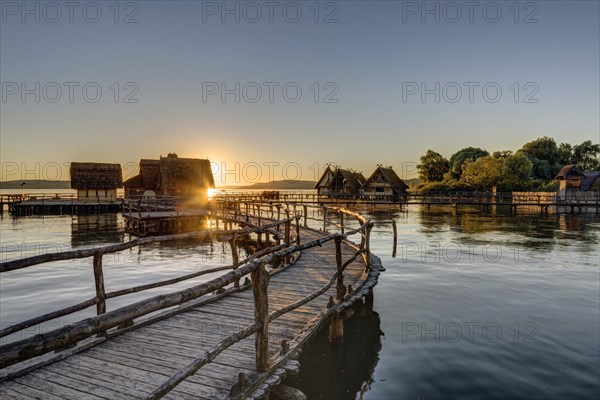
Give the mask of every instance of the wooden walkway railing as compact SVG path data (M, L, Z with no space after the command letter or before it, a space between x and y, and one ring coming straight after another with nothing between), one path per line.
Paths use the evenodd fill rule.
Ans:
M243 229L206 230L182 234L137 239L130 242L105 247L48 254L0 263L0 274L54 261L92 257L95 286L95 296L86 301L16 324L0 331L0 338L35 325L96 305L96 315L52 331L0 346L0 368L5 370L0 382L6 381L120 334L121 330L126 331L158 321L198 305L201 297L214 292L222 297L240 289L240 280L249 275L242 287L251 285L254 299L254 322L227 337L187 365L156 388L148 398L160 399L230 346L255 333L255 368L258 374L250 383L240 382L237 393L232 392L232 396L243 397L253 392L273 369L268 352L269 325L278 318L299 308L327 292L335 283L337 296L330 298L328 307L339 306L353 296L368 279L371 267L370 240L371 223L357 213L339 208L326 209L322 216L333 212L343 220L343 216L356 218L360 227L331 234L322 233L322 237L301 243L300 216L284 205L277 207L279 216L284 212L286 219L270 218L259 208L256 216L251 211L256 205L236 201L232 202L219 202L213 214L213 221L223 221L226 226L235 224L246 225ZM104 287L102 256L145 244L191 238L202 238L211 236L231 243L233 264L209 269L162 281L109 292ZM290 266L301 251L322 246L332 240L335 244L336 269L324 286L292 303L270 312L268 306L269 275L277 274L281 268L268 272L266 266ZM226 274L189 288L139 301L114 310L106 311L106 300L112 298L188 280L202 275L227 270ZM276 244L254 254L243 260L238 260L236 241L240 235L268 233L276 238ZM357 285L346 287L344 283L344 270L361 256L364 261L364 274ZM355 250L345 262L342 255L342 243ZM358 246L346 241L348 237L360 233L361 241ZM35 358L34 362L19 368L19 364ZM47 357L51 351L62 351L54 356ZM79 342L83 345L65 352ZM275 367L280 364L285 357L277 359ZM291 355L289 347L283 356ZM304 213L304 225L308 218ZM166 309L180 305L177 309Z

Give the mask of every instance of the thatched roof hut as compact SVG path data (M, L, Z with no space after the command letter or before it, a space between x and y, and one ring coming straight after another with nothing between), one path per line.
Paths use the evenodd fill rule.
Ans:
M396 173L391 166L385 167L379 165L373 173L367 180L363 186L363 193L366 195L387 195L394 196L407 195L408 186L403 181Z
M362 173L351 170L337 168L333 173L329 186L329 191L331 195L359 195L363 184L366 180Z
M111 190L123 187L122 176L122 170L120 164L100 163L94 163L72 162L70 168L71 184L71 188L81 190L92 189Z
M161 156L159 160L143 159L140 162L140 174L124 182L126 197L132 197L142 195L146 190L153 190L156 194L174 196L193 196L198 189L207 189L215 187L210 161L205 159L179 158L175 153L171 153L166 157Z
M572 164L570 165L565 165L554 178L559 181L559 192L563 191L567 189L581 191L598 190L600 184L596 183L600 177L600 171L584 171Z
M166 157L160 157L160 164L161 188L166 193L172 194L190 191L196 189L206 189L215 187L210 161L206 159L178 158L175 153L171 153Z
M558 173L554 179L557 180L581 179L585 179L585 175L583 171L573 164L569 165L565 165Z

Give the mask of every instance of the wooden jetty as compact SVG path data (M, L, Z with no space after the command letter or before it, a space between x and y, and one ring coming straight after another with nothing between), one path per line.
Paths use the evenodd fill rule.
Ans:
M0 211L4 209L4 205L8 206L8 211L12 214L17 216L32 215L58 215L69 214L73 215L103 213L120 212L122 208L120 201L95 201L80 202L75 194L66 193L46 194L34 194L14 195L0 195Z
M92 257L95 294L87 301L2 329L0 338L16 334L26 328L94 306L96 315L61 328L0 346L0 392L3 399L47 398L52 399L135 399L139 398L204 399L266 398L271 388L277 386L286 375L298 371L298 362L294 360L304 344L322 327L329 323L329 337L332 342L343 340L344 321L352 304L363 301L367 311L373 304L373 289L383 268L378 258L370 253L370 234L373 224L357 213L341 208L320 208L314 215L338 215L340 230L334 233L307 228L307 218L280 204L277 212L239 201L217 202L211 216L211 229L174 235L148 237L105 247L48 254L0 263L0 273L19 273L20 269L53 261ZM155 242L208 237L230 242L233 265L201 270L190 274L150 284L110 291L104 283L102 260L104 255ZM114 310L107 310L105 300L183 281L217 271L225 274L188 288L139 301ZM275 239L275 243L243 260L239 259L236 241L248 235ZM355 235L361 239L357 245L348 239ZM224 229L218 230L217 220L223 224Z
M483 192L450 192L428 193L411 193L399 198L392 196L347 195L343 196L324 196L317 193L297 192L280 192L275 196L279 202L284 202L291 205L334 205L346 207L355 206L393 206L402 207L419 205L429 209L433 206L450 206L454 212L463 207L475 207L483 210L504 208L515 214L520 210L539 212L543 214L556 213L600 213L600 192L585 192L560 195L554 192L537 193L533 192L509 192L505 193ZM269 204L272 193L267 198L260 193L239 192L239 193L216 194L215 200L235 199L258 204Z

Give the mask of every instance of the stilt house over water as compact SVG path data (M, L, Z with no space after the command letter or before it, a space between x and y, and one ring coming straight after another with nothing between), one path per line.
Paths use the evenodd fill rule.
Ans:
M117 201L117 189L123 187L122 176L122 170L120 164L102 163L95 163L73 162L70 167L71 188L76 189L79 204L102 203L114 202Z
M559 181L559 195L563 195L572 192L600 191L600 171L583 171L575 165L565 165L559 172L554 179Z
M124 182L126 198L136 198L146 195L154 195L195 198L203 202L208 201L208 190L215 187L210 161L206 159L180 158L174 153L170 153L165 157L161 156L159 160L141 159L140 164L140 173Z
M337 168L333 173L328 188L328 195L332 197L347 197L358 196L362 194L361 189L366 180L366 179L362 173L351 170Z
M396 173L391 166L385 167L378 165L376 169L371 176L367 179L362 188L363 195L376 198L387 197L397 201L400 197L409 195L407 191L408 187Z

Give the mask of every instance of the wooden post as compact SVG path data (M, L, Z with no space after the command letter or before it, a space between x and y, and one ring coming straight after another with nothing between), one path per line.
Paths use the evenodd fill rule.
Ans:
M346 288L343 282L343 268L341 247L342 237L337 237L333 240L335 241L336 255L336 266L338 274L337 279L336 290L337 288L337 294L336 298L338 301L342 301L346 292Z
M237 233L238 232L234 233L232 238L230 241L230 245L232 253L232 256L233 270L237 269L239 265L239 259L237 247ZM239 279L237 279L234 283L234 287L239 288L240 286Z
M307 205L303 205L303 215L304 219L303 223L304 227L307 227L307 216L308 210Z
M269 359L269 351L268 346L269 342L268 333L268 316L269 312L268 297L268 282L269 276L265 269L264 263L260 263L256 269L251 272L252 286L255 308L255 321L259 323L260 327L255 336L256 368L258 372L266 372L269 368L270 364Z
M281 218L281 205L277 204L277 220L279 221Z
M323 210L323 232L326 232L327 216L327 208L324 207Z
M257 225L261 226L261 212L260 205L258 204L256 204L257 213L258 217L258 221Z
M296 219L296 244L299 245L300 243L300 226L299 219L300 221L300 216L297 216Z
M328 339L330 343L343 343L344 324L344 320L342 316L337 313L333 313L329 326Z
M393 218L392 220L393 236L393 252L392 257L396 257L397 247L397 227L396 222Z
M340 222L341 234L343 235L345 231L344 230L344 214L341 210L340 213Z
M367 270L371 268L371 262L370 241L370 234L372 227L369 225L367 225L366 230L366 238L365 242L366 254L366 268Z
M98 299L97 308L97 315L104 314L106 311L106 295L105 291L103 274L102 263L102 253L96 252L93 257L93 268L95 283L96 291L96 295Z
M289 220L287 220L285 224L285 241L286 247L289 247L290 246L291 226L291 221ZM286 265L289 264L289 256L286 255L284 258L284 262Z

